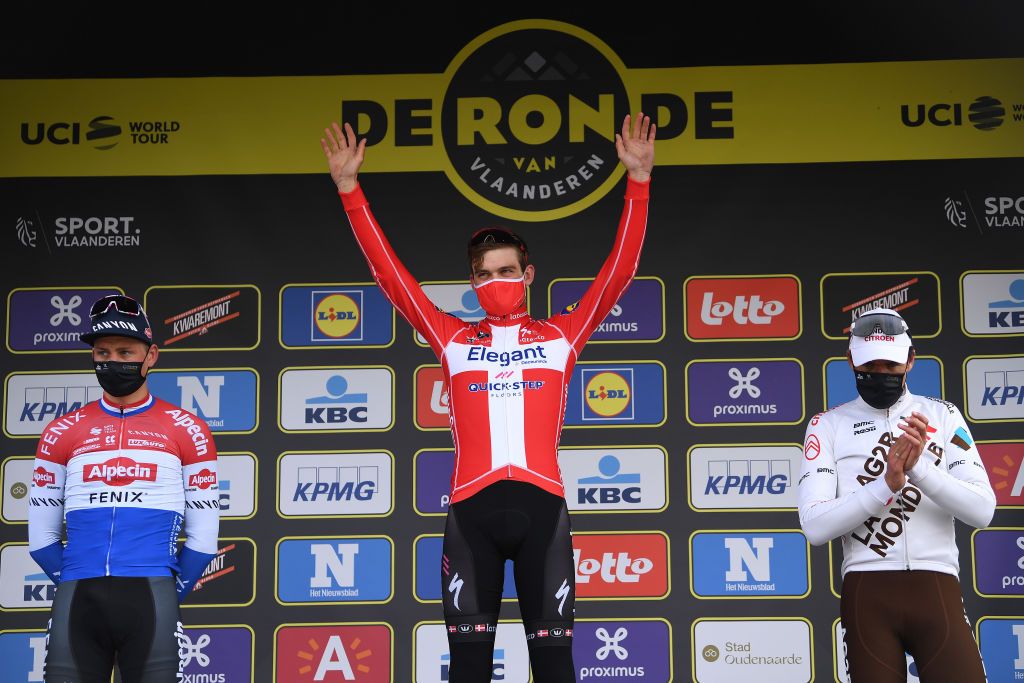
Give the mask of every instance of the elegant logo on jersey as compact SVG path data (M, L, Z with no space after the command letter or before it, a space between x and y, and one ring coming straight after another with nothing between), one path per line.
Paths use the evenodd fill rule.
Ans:
M102 463L86 464L83 468L83 481L87 483L97 481L110 486L125 486L140 481L156 481L158 466L154 463L139 463L128 457L114 457Z
M625 620L611 621L576 621L573 630L573 658L579 681L597 680L624 683L631 681L666 683L672 679L671 650L671 636L668 622L661 620Z
M565 424L570 426L635 425L657 426L665 421L665 369L660 363L639 361L628 363L594 363L584 361L576 365L571 378L566 401Z
M284 539L278 544L276 589L278 601L285 604L303 603L386 602L392 597L393 545L390 539L383 537L340 537L316 539Z
M182 683L230 683L234 681L252 681L253 643L253 633L249 628L224 626L206 626L199 628L187 628L177 635L183 673Z
M156 396L198 416L205 421L212 433L249 433L255 430L258 422L258 377L255 371L247 369L201 370L163 370L155 369L147 375L149 390Z
M392 456L384 452L306 453L284 453L278 462L279 499L277 505L282 516L386 515L392 508Z
M416 511L421 514L441 514L447 512L450 499L451 479L454 467L454 449L426 449L417 452L414 458L414 503Z
M9 544L0 549L0 607L10 610L42 609L49 608L56 592L56 587L30 556L27 544Z
M1024 334L1024 272L1002 273L968 272L961 277L961 302L963 327L966 334L974 336L987 336L992 335L1003 336Z
M573 534L573 540L577 597L612 597L616 598L647 597L664 598L668 593L669 559L667 537L660 533L647 532L628 534Z
M252 603L255 595L256 547L252 540L245 538L219 539L216 555L198 579L184 606L244 606Z
M1024 420L1024 356L974 356L965 360L964 371L967 397L966 406L967 416L974 421L1015 421Z
M658 278L636 277L592 335L589 341L641 342L661 340L664 335L664 285ZM579 301L593 283L592 279L582 280L554 280L549 287L549 315L567 311L568 307Z
M38 436L50 421L73 413L103 395L93 371L50 374L14 373L7 376L5 387L4 431L9 437Z
M978 642L984 663L984 667L989 681L1017 681L1024 680L1024 617L982 617L978 622Z
M691 590L696 597L745 598L753 596L791 597L805 597L810 589L809 545L803 534L796 532L701 532L691 535Z
M793 681L810 681L813 677L811 662L811 634L809 622L799 619L732 620L698 619L692 627L691 655L693 680L711 683L733 683L739 680L755 680L761 683L789 683Z
M689 465L690 506L699 511L765 509L793 509L797 507L795 476L800 470L803 453L798 445L779 445L752 446L736 445L693 446L688 453Z
M275 632L275 680L297 683L354 681L358 683L389 683L393 680L392 663L392 630L385 624L337 624L325 626L284 625Z
M684 285L685 331L688 338L696 341L738 339L794 339L801 333L799 280L793 276L777 276L722 278L701 276L688 278Z
M417 368L414 379L415 389L415 395L414 418L416 426L421 429L450 429L450 421L448 409L449 403L449 393L440 366L427 365Z
M847 273L826 275L820 280L821 300L821 325L824 336L830 339L847 340L853 320L864 312L877 308L886 308L898 311L907 322L912 336L916 339L934 337L941 330L941 316L939 302L940 289L938 276L931 272L903 272L899 273Z
M1018 441L1005 443L991 442L977 442L978 451L987 472L990 482L995 493L998 506L1019 507L1024 505L1024 442Z
M664 449L648 448L585 449L565 448L558 451L559 465L566 492L566 500L570 510L576 511L595 510L662 510L666 504L666 455Z
M621 372L617 372L582 369L585 407L590 414L590 419L615 418L633 419L632 404L633 374L628 368ZM585 414L584 419L589 418Z
M154 286L146 291L144 304L152 325L155 340L163 350L254 349L260 342L260 290L254 285L235 285L231 286Z
M441 597L441 585L438 580L438 567L445 566L442 552L443 536L425 535L417 538L414 543L414 563L413 567L414 581L414 596L421 601L439 601ZM504 575L502 599L515 599L517 596L513 572L513 565L511 561L506 561L504 568ZM449 572L457 572L458 568L449 566Z
M47 649L47 632L41 631L11 632L0 632L0 661L4 662L5 674L10 677L9 681L20 683L42 683L44 679L44 667Z
M972 546L975 588L980 596L1024 596L1024 528L990 528L976 531L972 536Z
M94 288L16 289L9 294L7 321L7 346L13 353L28 352L76 351L85 349L86 345L80 341L80 335L90 330L88 311L93 301L107 295L121 293L118 289L111 287Z
M694 425L729 424L795 424L803 420L803 369L798 361L789 359L767 360L737 360L703 360L690 362L686 368L687 419Z
M418 683L448 683L450 672L450 658L447 632L444 623L421 623L414 627L413 643L415 663L414 680ZM528 648L522 623L499 623L495 630L495 644L493 652L491 681L502 683L527 683L530 677Z
M342 346L355 347L377 347L388 346L393 342L395 333L394 310L376 285L341 284L287 285L280 292L281 317L280 328L280 343L287 348L318 348Z
M845 357L826 360L824 368L826 409L830 409L847 402L856 400L858 396L854 374ZM908 375L906 381L910 391L919 396L928 396L938 398L945 396L942 367L938 359L932 357L916 356L913 368Z
M393 372L388 368L338 368L309 369L297 368L285 369L280 375L280 394L279 417L281 428L285 431L308 431L387 430L393 425Z

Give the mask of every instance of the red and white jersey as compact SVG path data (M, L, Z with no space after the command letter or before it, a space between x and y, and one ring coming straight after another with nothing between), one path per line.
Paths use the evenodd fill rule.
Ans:
M394 306L426 340L439 358L449 396L449 413L455 449L455 460L450 503L462 501L497 480L519 478L557 495L564 496L557 454L571 372L584 345L629 285L637 269L647 222L649 184L627 180L625 204L612 250L596 278L579 302L563 313L544 320L532 318L524 308L504 317L489 316L477 323L467 323L435 307L397 257L372 214L361 188L340 195L356 238L370 266L375 281Z
M67 527L67 545L63 552L61 578L65 580L103 576L163 576L176 569L177 539L183 530L187 547L201 553L215 553L219 518L219 493L217 479L217 452L205 421L167 402L150 396L133 406L113 406L101 399L49 423L38 442L29 512L30 550L37 550L62 540L62 521Z

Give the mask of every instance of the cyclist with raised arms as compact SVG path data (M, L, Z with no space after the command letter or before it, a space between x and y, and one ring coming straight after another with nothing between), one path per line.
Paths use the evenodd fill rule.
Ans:
M973 439L957 407L948 401L911 394L906 381L916 357L904 318L891 309L872 309L853 321L848 354L859 397L812 418L807 428L798 494L800 525L812 544L819 545L841 537L843 548L841 611L851 683L902 683L906 681L906 651L913 655L921 682L982 683L985 679L981 658L965 613L960 585L954 518L979 529L990 524L996 500Z
M395 307L426 340L439 359L448 391L455 460L441 569L443 605L450 644L450 683L481 683L492 680L492 655L501 600L505 559L512 559L519 603L526 633L534 679L538 683L576 681L571 652L575 588L575 571L569 521L557 459L567 389L575 363L586 342L623 293L636 272L646 227L649 184L654 158L655 125L641 113L634 119L627 115L614 141L618 157L627 173L625 204L612 250L590 287L578 303L547 319L534 319L526 309L526 289L536 277L524 239L506 229L490 228L474 232L468 246L470 280L486 316L478 323L467 323L436 308L398 258L373 216L356 177L365 155L366 139L357 142L352 126L326 128L321 144L354 234L378 285Z

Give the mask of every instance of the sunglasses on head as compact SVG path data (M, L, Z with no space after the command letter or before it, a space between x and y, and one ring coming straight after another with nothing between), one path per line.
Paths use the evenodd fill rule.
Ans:
M525 243L520 237L509 231L499 228L486 228L477 231L470 238L469 246L472 247L487 244L500 244L514 246L524 252L529 252Z
M129 297L122 295L108 295L96 301L92 306L90 310L90 317L94 318L104 314L112 307L122 314L136 316L142 314L142 308L137 301Z
M888 335L895 336L905 333L908 327L905 321L899 316L886 313L877 313L862 316L853 322L851 334L858 337L866 337L878 332Z

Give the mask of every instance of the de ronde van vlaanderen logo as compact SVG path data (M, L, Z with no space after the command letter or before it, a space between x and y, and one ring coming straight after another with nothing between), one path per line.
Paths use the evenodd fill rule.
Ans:
M622 176L613 142L625 114L637 111L658 115L658 139L675 139L691 126L697 139L733 139L732 91L695 92L689 102L676 92L641 93L639 101L631 101L624 81L625 65L601 39L577 27L556 21L528 20L503 24L475 38L456 55L445 74L449 82L439 108L439 126L429 101L395 99L395 116L389 116L383 102L368 100L343 100L341 115L371 146L384 140L391 124L396 146L422 146L436 143L429 130L440 130L444 169L451 182L474 204L496 215L523 221L542 221L569 216L600 200Z

